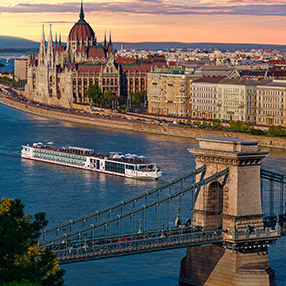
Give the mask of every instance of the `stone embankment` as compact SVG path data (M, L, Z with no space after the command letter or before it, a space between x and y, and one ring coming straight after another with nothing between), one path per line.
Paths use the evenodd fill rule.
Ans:
M82 124L95 126L99 127L119 129L137 132L141 132L187 138L208 137L212 136L221 137L232 137L255 140L259 140L261 147L277 148L286 149L286 138L262 136L256 136L248 134L236 132L218 131L195 128L191 128L187 126L159 124L150 124L144 123L138 120L133 120L114 118L95 117L90 115L70 113L58 110L54 110L27 104L27 103L11 99L0 93L0 103L17 109L37 115L47 117L52 119L61 120Z

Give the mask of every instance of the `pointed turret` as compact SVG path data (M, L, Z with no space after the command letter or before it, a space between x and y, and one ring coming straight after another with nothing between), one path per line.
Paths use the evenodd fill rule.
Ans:
M82 19L83 20L85 16L84 14L83 7L83 0L81 0L81 8L79 16L81 20Z
M42 33L41 42L45 42L45 36L44 27L44 23L42 26Z
M52 24L50 24L50 29L49 42L53 42L52 31Z
M59 45L60 47L62 43L61 42L61 32L59 35Z
M57 36L57 31L55 34L55 47L57 48L58 43Z
M111 29L110 31L109 44L110 46L112 44L111 37Z
M110 35L108 47L108 55L111 55L113 52L113 47L111 37L111 29L110 31Z
M45 38L44 25L42 25L42 30L41 43L39 53L39 59L40 63L43 63L45 58L46 50L46 43Z
M55 60L54 53L53 41L52 34L52 26L50 23L50 32L48 44L47 53L47 63L49 67L53 67L54 63L54 58Z
M104 33L104 43L103 44L104 48L107 48L106 33L106 30Z

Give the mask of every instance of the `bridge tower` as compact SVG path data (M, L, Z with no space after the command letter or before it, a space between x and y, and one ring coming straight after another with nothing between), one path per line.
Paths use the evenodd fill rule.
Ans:
M197 246L188 248L186 256L181 263L180 281L187 285L243 285L262 286L275 285L275 279L274 272L269 265L267 247L272 242L280 236L273 230L264 230L260 181L260 169L262 160L268 152L258 151L258 145L259 141L231 138L208 137L210 138L199 138L199 148L188 149L195 157L197 169L206 164L206 178L228 167L229 171L228 177L216 181L202 187L197 191L195 203L192 214L192 223L206 230L222 228L223 232L223 245L213 245L201 247ZM202 179L198 175L196 181Z

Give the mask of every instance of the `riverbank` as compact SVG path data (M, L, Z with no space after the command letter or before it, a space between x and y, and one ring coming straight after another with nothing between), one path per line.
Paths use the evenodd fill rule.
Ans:
M106 118L102 117L97 117L86 114L78 114L66 112L67 111L53 110L19 101L14 100L5 96L4 94L0 94L0 103L22 111L28 112L36 115L58 120L62 120L81 124L107 128L118 129L137 132L141 132L188 138L207 137L214 136L227 138L232 137L255 140L259 140L261 147L275 148L286 149L286 138L262 136L257 136L244 133L223 131L208 130L196 128L192 128L186 125L184 126L179 125L155 124L145 123L141 121L110 117Z

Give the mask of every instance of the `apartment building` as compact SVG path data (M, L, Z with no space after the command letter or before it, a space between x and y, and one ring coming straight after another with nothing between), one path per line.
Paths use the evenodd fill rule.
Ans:
M206 77L199 79L192 81L192 118L209 119L217 119L217 99L218 83L224 79L223 77Z
M183 72L174 71L171 73L148 73L147 80L147 88L148 108L148 112L156 114L167 115L178 117L186 117L191 116L191 84L193 79L193 75L186 74Z
M239 120L244 122L255 123L256 121L256 91L258 85L271 82L270 80L256 81L257 80L230 79L226 78L218 83L217 111L218 115L218 119L225 120Z
M15 59L14 66L14 73L15 79L16 81L23 80L27 80L28 72L29 57L23 57Z
M286 98L286 80L274 80L264 85L257 86L257 125L267 125L286 126L286 108L285 104Z

